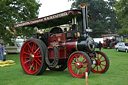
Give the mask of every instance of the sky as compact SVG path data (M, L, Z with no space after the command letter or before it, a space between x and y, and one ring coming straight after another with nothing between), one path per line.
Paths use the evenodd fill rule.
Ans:
M39 10L40 10L39 13L39 18L42 17L47 16L53 14L55 14L63 11L68 10L71 8L71 5L73 1L63 0L40 0L40 4L41 2L42 4Z

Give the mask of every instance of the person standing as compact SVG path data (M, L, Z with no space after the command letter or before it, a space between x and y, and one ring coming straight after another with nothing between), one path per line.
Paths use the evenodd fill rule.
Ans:
M0 60L3 60L3 55L5 51L4 46L3 47L2 43L0 43Z
M102 44L100 40L98 46L98 47L101 52L101 50Z

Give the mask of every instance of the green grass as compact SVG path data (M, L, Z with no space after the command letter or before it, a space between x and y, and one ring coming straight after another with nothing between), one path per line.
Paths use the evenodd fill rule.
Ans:
M49 70L45 71L42 75L36 76L28 75L24 74L20 64L20 61L19 54L8 54L7 57L7 59L10 59L15 61L16 63L17 64L5 67L0 67L0 85L85 85L85 79L80 78L76 78L72 77L67 68L66 70L62 72L50 71ZM107 72L103 74L99 74L93 73L91 72L88 78L88 81L89 85L128 85L128 53L122 52L116 52L115 49L102 49L102 51L108 55L110 62L110 67Z

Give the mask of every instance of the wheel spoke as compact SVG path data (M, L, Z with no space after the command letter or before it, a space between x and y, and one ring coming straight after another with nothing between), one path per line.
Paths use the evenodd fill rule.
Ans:
M37 52L40 48L39 47L35 50L34 54L37 53Z
M71 67L75 66L75 64L73 65L71 65Z
M76 57L78 56L74 57L77 59L78 62L80 60Z
M80 61L81 57L81 55L80 55L78 60Z
M92 68L95 69L95 67L98 65L96 65Z
M97 72L98 70L98 64L97 66Z
M78 68L77 75L78 75L80 71Z
M87 63L83 63L82 65L87 65Z
M84 71L88 70L84 67L82 67L86 70Z
M32 70L36 71L36 64L35 62L33 66L35 68Z
M101 65L99 65L101 69L102 71L103 69Z
M33 51L30 45L29 44L28 42L28 46L31 51L32 53Z
M83 75L83 72L80 67L80 71Z
M32 64L29 69L29 71L33 69L32 68L34 64Z
M34 60L40 67L41 64L35 59Z
M103 56L100 57L100 58L101 59Z
M35 55L39 55L41 52L41 50L40 50L36 52Z
M31 54L24 51L24 54L29 55Z
M30 58L27 56L25 56L25 59Z
M99 60L99 54L96 54L96 56Z
M34 51L35 44L33 42L32 49Z
M37 71L38 67L37 63L35 63L36 65L36 69Z
M31 53L29 46L27 44L27 47L25 49L26 52Z
M32 60L28 60L23 63L26 64Z
M72 61L75 63L76 63L73 59Z
M76 58L74 58L73 59L76 63Z
M84 62L85 58L81 61Z
M107 65L101 64L99 65L105 66Z
M100 62L104 62L105 61L106 63L106 60L104 60Z
M38 61L41 63L42 62L38 57Z
M73 71L75 72L76 68L76 66Z
M43 57L41 56L34 56L37 58Z

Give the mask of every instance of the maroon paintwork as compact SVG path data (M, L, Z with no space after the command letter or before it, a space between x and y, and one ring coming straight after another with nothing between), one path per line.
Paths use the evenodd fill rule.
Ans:
M48 49L49 53L49 57L50 59L54 59L56 57L52 55L55 55L53 48L54 47L58 47L59 45L58 51L59 55L59 59L65 59L69 56L65 56L67 55L66 50L66 48L64 44L66 41L65 34L52 34L54 35L50 35L49 38L48 44L49 43Z
M77 48L76 45L77 47L76 43L77 39L76 39L72 41L68 41L67 43L66 39L65 34L57 34L49 36L49 42L48 40L49 46L48 47L49 53L49 57L50 59L54 59L56 57L52 55L55 55L53 48L53 47L57 46L55 47L59 46L58 50L59 54L59 59L65 59L69 57L68 53L69 54L71 54L73 48L74 51L78 49Z

